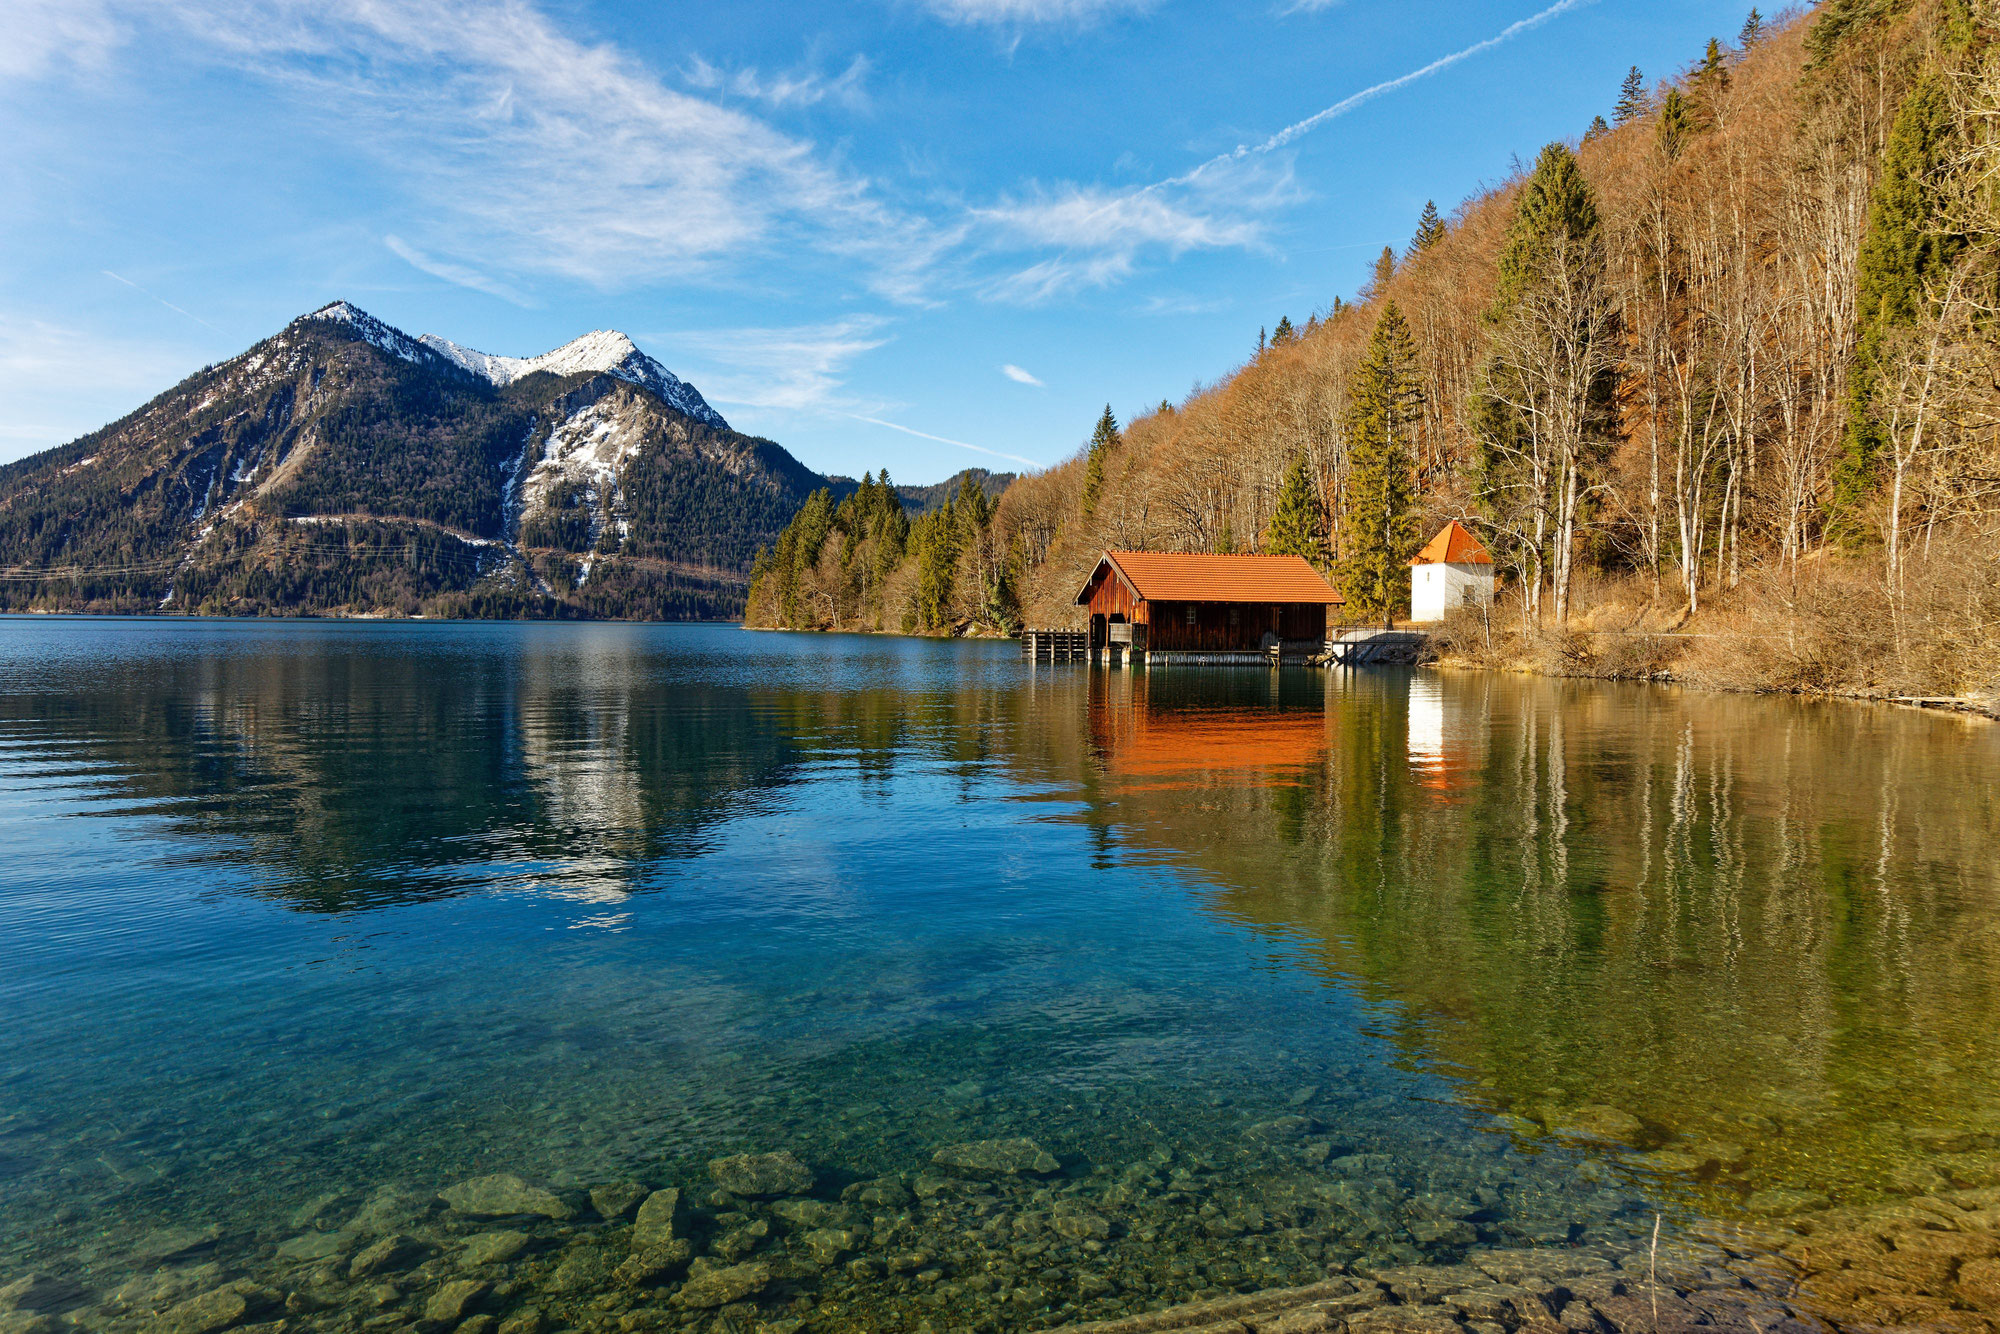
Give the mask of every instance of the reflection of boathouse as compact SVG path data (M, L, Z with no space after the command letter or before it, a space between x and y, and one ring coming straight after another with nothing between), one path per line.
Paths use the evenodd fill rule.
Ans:
M1294 556L1230 555L1117 551L1105 553L1074 602L1090 610L1090 647L1093 652L1107 647L1139 661L1222 662L1280 656L1302 658L1323 651L1327 635L1327 609L1344 600L1304 559Z

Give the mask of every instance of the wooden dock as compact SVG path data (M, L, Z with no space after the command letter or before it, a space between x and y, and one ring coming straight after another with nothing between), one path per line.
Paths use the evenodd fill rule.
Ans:
M1029 629L1022 632L1021 649L1023 658L1031 662L1088 661L1090 655L1089 632L1082 630Z
M1417 662L1423 647L1425 636L1418 631L1380 629L1337 630L1326 644L1326 656L1330 665L1347 666L1376 665L1409 665Z

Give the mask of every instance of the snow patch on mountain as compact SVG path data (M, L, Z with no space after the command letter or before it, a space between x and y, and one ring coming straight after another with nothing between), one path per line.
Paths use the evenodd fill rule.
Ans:
M427 348L500 387L531 374L545 371L562 377L582 373L604 373L651 391L675 410L718 429L731 429L721 414L708 405L696 389L637 348L630 338L620 332L596 330L540 356L521 358L483 353L434 335L424 334L418 341Z
M301 318L341 322L350 325L364 341L403 360L420 363L430 355L422 344L342 299L331 303Z
M619 473L624 462L639 452L646 439L647 418L644 410L629 401L622 407L612 398L602 398L555 425L544 444L541 455L521 486L521 512L525 518L550 508L551 492L564 482L575 484L591 517L590 537L593 544L601 534L607 508L616 516L624 504Z

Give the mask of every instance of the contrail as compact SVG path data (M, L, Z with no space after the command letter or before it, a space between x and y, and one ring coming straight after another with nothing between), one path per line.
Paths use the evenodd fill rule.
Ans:
M1321 126L1378 97L1425 78L1504 43L1571 10L1591 4L1596 0L1560 0L1539 12L1514 23L1497 34L1458 51L1438 58L1418 69L1363 89L1304 119L1282 129L1259 144L1238 146L1150 189L1189 183L1203 172L1215 165L1277 150Z
M167 301L128 279L109 270L100 270L104 275L138 291L162 305L219 334L224 332L179 306Z
M849 413L845 415L854 420L901 432L916 437L965 449L986 455L1019 463L1034 469L1044 466L1035 460L924 432L881 419Z

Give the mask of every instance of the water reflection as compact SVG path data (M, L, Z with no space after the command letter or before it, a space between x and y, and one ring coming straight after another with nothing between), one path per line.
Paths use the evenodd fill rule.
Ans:
M1159 701L1141 688L1105 705L1104 802L1118 836L1203 866L1216 885L1219 910L1293 938L1308 936L1328 977L1359 980L1398 1001L1411 1050L1464 1071L1475 1095L1544 1127L1654 1151L1638 1159L1700 1186L1707 1208L1775 1213L1805 1197L1863 1200L1886 1193L2000 1184L2000 931L1994 735L1951 720L1878 709L1444 674L1334 676L1311 728L1283 708L1238 712ZM1334 743L1283 783L1246 782L1207 755L1278 755L1310 730ZM1199 745L1150 744L1186 731Z
M2000 1184L2000 747L1991 728L1890 710L1449 673L1027 670L1003 647L599 627L180 628L143 639L39 625L0 647L0 835L16 855L0 877L0 996L17 1020L0 1042L15 1108L0 1114L1 1214L41 1263L137 1230L240 1209L273 1245L302 1195L509 1170L558 1181L685 1180L711 1152L787 1145L849 1180L919 1172L940 1143L1034 1130L1080 1173L1183 1174L1182 1199L1290 1219L1279 1259L1228 1254L1226 1228L1186 1273L1123 1278L1131 1301L1310 1274L1324 1263L1452 1258L1473 1246L1612 1238L1674 1201L1697 1217L1788 1217L1886 1197ZM1337 1209L1298 1201L1379 1153ZM1414 1217L1422 1199L1459 1201L1461 1213Z

